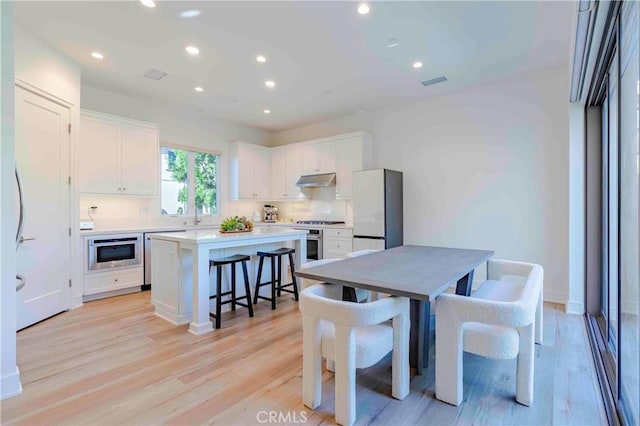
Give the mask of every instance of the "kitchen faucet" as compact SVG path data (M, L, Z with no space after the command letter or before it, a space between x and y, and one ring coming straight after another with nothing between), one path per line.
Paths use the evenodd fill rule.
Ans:
M197 207L195 207L195 212L194 225L198 225L201 221L202 220L198 218L198 214Z

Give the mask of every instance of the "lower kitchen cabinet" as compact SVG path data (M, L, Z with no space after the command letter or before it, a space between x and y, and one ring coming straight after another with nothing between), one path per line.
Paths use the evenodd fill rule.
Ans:
M86 273L84 279L84 296L91 295L129 288L137 288L138 290L143 283L143 267L135 267L137 268L120 269L109 271Z
M325 229L323 232L323 258L344 258L348 253L352 252L352 243L353 231L350 229Z

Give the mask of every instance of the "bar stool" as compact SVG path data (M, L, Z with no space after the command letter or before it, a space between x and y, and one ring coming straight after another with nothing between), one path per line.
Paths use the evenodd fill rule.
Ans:
M210 296L209 299L216 298L216 314L210 313L211 317L215 318L215 328L221 328L221 307L225 304L231 304L231 310L235 311L237 305L248 308L250 318L254 316L251 300L250 287L247 270L246 262L250 260L250 256L237 254L227 257L210 260L210 269L215 266L217 268L216 287L216 295ZM238 262L242 263L246 295L240 297L236 297L236 273L235 266ZM222 293L222 266L231 264L231 287L230 291ZM222 301L222 296L232 295L230 299ZM238 301L246 298L247 304L245 304Z
M257 304L258 298L270 301L272 310L276 310L276 293L279 298L282 291L294 294L295 301L298 301L298 291L293 259L293 254L296 250L292 248L281 248L275 250L266 252L258 251L257 254L260 257L254 297L254 304ZM282 285L282 256L288 255L289 259L289 263L291 268L292 282L287 284ZM271 281L262 283L261 276L265 257L269 258L271 262ZM259 295L260 286L271 284L271 298ZM293 287L293 290L290 290L286 287ZM277 272L276 269L276 257L277 259Z

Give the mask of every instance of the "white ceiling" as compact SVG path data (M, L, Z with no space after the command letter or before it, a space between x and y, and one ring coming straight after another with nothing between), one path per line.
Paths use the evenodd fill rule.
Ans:
M135 96L164 101L267 130L278 130L342 115L423 99L452 89L569 62L571 14L576 11L574 2L529 2L517 1L479 2L371 2L371 12L363 17L356 13L357 2L288 2L197 2L183 1L161 2L152 10L137 2L17 2L15 8L16 22L81 64L83 83ZM141 76L151 68L163 70L169 75L158 82ZM424 88L420 81L445 74L450 81ZM200 9L202 15L184 20L178 14L187 9ZM190 44L199 46L201 54L196 58L188 56L183 49ZM102 52L106 58L99 62L89 56L95 50ZM400 45L394 48L385 47L390 37L398 38ZM274 90L266 89L263 82L271 78L278 84ZM260 64L255 59L258 52L267 55L268 63ZM418 70L411 68L415 60L423 61L424 67ZM194 86L204 86L204 93L195 93ZM266 108L272 111L269 116L261 112Z

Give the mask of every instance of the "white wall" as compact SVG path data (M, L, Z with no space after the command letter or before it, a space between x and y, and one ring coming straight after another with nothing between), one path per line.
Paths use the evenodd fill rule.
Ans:
M267 145L269 141L269 136L267 132L224 120L198 114L178 106L174 107L155 101L138 98L94 87L82 83L81 104L82 108L115 115L160 124L160 140L167 142L189 146L193 146L226 151L228 142L239 140L260 145Z
M374 166L404 171L405 198L404 205L405 243L489 249L495 250L496 257L540 263L545 269L545 299L565 304L568 300L569 218L569 174L568 64L452 93L421 102L393 108L362 113L275 133L271 142L273 146L364 129L373 135Z
M59 98L76 106L80 104L80 66L75 62L32 35L21 27L15 26L15 75L16 79L24 81L53 96Z
M15 234L16 224L15 188L14 167L15 163L14 146L14 80L12 2L0 2L0 138L1 142L0 149L0 210L2 217L0 224L0 324L1 331L0 342L0 399L4 399L18 394L22 392L16 357L16 327Z

